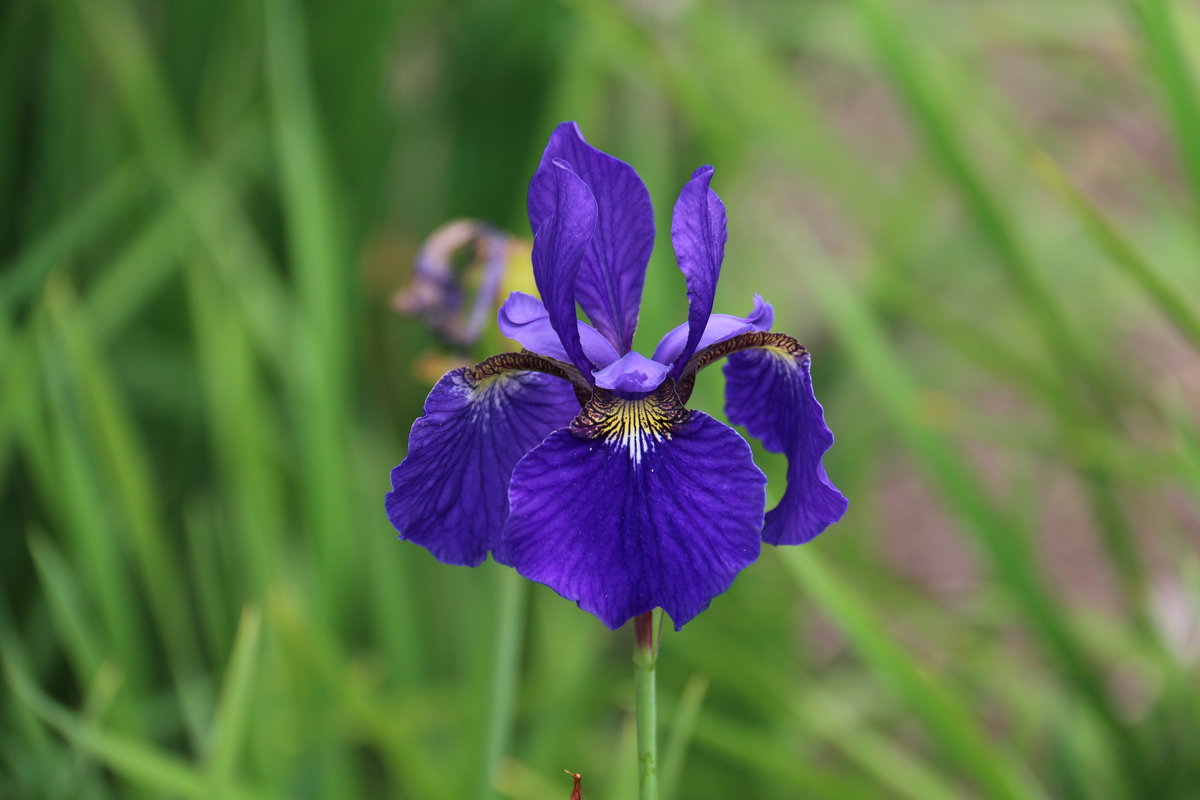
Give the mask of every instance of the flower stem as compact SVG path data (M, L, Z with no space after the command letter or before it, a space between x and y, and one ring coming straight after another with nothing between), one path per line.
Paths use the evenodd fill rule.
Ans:
M525 581L515 571L505 569L499 577L496 617L496 635L489 703L486 740L484 754L483 772L477 797L481 800L491 800L497 796L493 783L501 761L507 753L513 727L513 715L518 675L518 666L523 636L523 622L525 593Z
M635 647L634 651L635 699L638 758L639 766L639 800L657 800L657 745L655 675L658 644L658 631L662 612L656 609L634 618Z

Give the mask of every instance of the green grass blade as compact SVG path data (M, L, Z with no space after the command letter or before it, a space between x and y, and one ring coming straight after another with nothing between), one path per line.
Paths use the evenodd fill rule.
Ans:
M78 592L78 582L72 578L69 567L62 556L47 539L39 535L30 539L29 546L49 603L52 619L72 663L78 680L84 685L95 674L102 661L102 647L95 634L96 626L85 609Z
M1034 171L1051 190L1072 210L1093 239L1112 262L1150 301L1196 348L1200 349L1200 315L1186 300L1187 294L1167 282L1144 258L1133 245L1069 179L1047 154L1039 152L1033 156Z
M45 722L76 745L90 753L123 778L157 793L198 799L211 797L200 772L178 758L167 755L138 741L85 724L52 701L33 682L6 654L1 659L6 680L15 696L30 708ZM265 800L265 795L240 786L230 788L226 796L234 800Z
M176 206L191 238L240 290L234 295L272 356L284 364L290 356L284 295L268 266L273 262L253 225L246 218L233 186L226 178L218 160L208 163L196 156L142 24L126 0L91 0L74 5L109 74L150 172L169 201ZM231 133L229 144L235 154L241 146L255 146L255 129Z
M1103 385L1091 360L1091 354L1081 346L1010 223L1010 217L977 171L947 111L954 104L936 96L915 55L915 45L903 32L903 27L886 3L876 0L856 0L856 6L879 57L887 68L913 122L924 139L930 155L957 189L980 232L991 244L996 260L1026 309L1030 323L1039 332L1046 351L1054 356L1056 364L1064 376L1078 374L1088 378L1098 394L1103 397Z
M1073 687L1107 729L1133 783L1145 786L1150 779L1140 744L1117 713L1101 676L1088 658L1068 621L1062 616L1039 575L1039 571L1021 537L1014 534L1011 522L991 501L974 478L974 471L922 417L919 391L870 311L831 266L823 265L807 273L808 282L824 303L827 313L865 385L904 442L941 491L951 508L961 517L995 567L996 577L1005 583L1049 654L1058 661Z
M527 591L526 581L514 571L507 571L499 577L496 602L495 648L484 656L492 665L492 681L490 685L486 731L480 768L479 788L475 796L483 800L497 796L493 788L500 766L510 750L515 726L516 701L519 684L519 669L524 640L524 621Z
M693 675L685 685L674 711L669 728L665 733L660 773L660 792L662 800L672 800L677 794L686 758L709 684L709 679L699 675Z
M287 528L284 494L277 469L283 435L251 347L252 340L239 312L225 300L233 287L225 287L208 262L200 262L187 271L186 282L205 401L206 423L219 469L221 494L230 504L229 515L234 535L225 539L226 547L240 547L244 556L233 567L245 577L241 582L256 597L263 598L279 568L276 555L282 548L281 536Z
M695 732L695 749L705 752L710 760L714 756L738 765L767 784L778 781L788 790L781 796L870 800L879 796L877 787L854 773L819 764L815 759L781 758L771 734L752 729L739 719L707 709L700 715Z
M821 557L812 549L787 548L780 551L785 563L802 586L811 593L819 606L832 616L877 674L886 679L929 728L940 749L976 781L986 796L1002 798L1033 798L1044 795L1015 764L1011 754L1000 752L999 744L987 739L965 705L948 688L935 685L886 634L886 626L824 565Z
M104 359L87 333L87 323L66 284L52 284L47 299L48 320L59 342L83 403L86 437L110 483L109 488L127 530L130 545L140 568L141 578L151 602L151 610L180 690L188 683L188 677L199 665L197 646L191 632L189 604L185 593L179 590L187 584L162 519L150 461L128 406ZM199 736L199 710L185 701L184 712L194 736Z
M350 414L348 398L351 377L347 315L350 309L345 250L341 240L336 201L325 158L318 120L311 95L303 22L299 6L289 0L266 0L268 85L273 114L273 131L279 158L280 192L286 215L289 253L297 271L299 319L296 330L294 398L297 416L306 422L299 442L305 481L305 516L317 550L316 562L320 575L316 587L323 610L335 615L348 573L347 516L345 498L353 495L355 469L344 446L348 438L344 425Z
M53 269L68 260L94 240L138 197L142 190L136 170L132 164L124 164L31 244L25 247L14 261L0 268L0 314L6 314L18 304L26 301L33 296Z
M260 160L266 146L260 126L248 123L218 147L209 163L200 164L180 183L181 203L164 206L146 220L140 229L109 259L84 298L97 331L107 339L122 329L166 287L185 261L179 257L192 229L185 207L197 207L207 217L221 217L223 213L208 184L212 172L231 174L228 189L235 192L252 185L262 167ZM286 302L281 282L267 266L271 262L255 237L235 235L223 238L220 248L204 247L223 276L235 288L230 298L247 322L259 351L277 363L286 357Z
M907 797L911 800L955 800L962 796L961 784L940 772L941 765L932 764L921 754L914 754L885 735L878 734L868 726L867 722L844 706L831 692L818 690L805 695L798 713L810 714L814 719L808 730L822 733L833 745L889 789L890 794ZM1025 778L1024 783L1030 792L1027 797L1045 796L1044 792Z
M1191 187L1193 202L1200 202L1200 96L1197 92L1196 80L1187 59L1185 45L1177 36L1181 26L1174 16L1186 10L1178 8L1168 0L1133 0L1134 13L1146 43L1149 59L1163 91L1167 114L1173 130L1176 145Z
M208 653L224 653L235 636L234 627L237 621L238 592L230 591L230 585L239 585L241 576L239 552L231 552L226 540L232 525L214 509L202 504L197 508L190 508L184 512L183 529L187 547L188 567L195 586L197 604Z
M36 337L42 364L42 391L33 393L49 410L53 423L47 425L46 441L40 445L31 440L25 451L31 454L39 451L51 458L53 462L40 470L38 484L47 504L58 511L54 526L66 536L62 546L69 548L70 562L87 565L76 581L95 608L107 656L121 664L135 686L142 687L145 676L143 657L149 645L138 609L143 605L136 589L136 579L129 565L127 550L109 511L107 489L100 477L101 469L88 448L79 446L87 438L77 405L78 393L74 390L63 350L55 345L46 327L39 324ZM32 435L38 426L26 423L26 435ZM38 382L31 382L26 389L32 392Z
M251 606L243 611L206 747L205 779L209 786L212 798L227 796L234 784L235 769L250 727L262 625L262 614Z

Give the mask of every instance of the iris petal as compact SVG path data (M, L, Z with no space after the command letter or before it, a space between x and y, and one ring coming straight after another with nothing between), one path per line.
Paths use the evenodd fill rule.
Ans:
M580 342L575 307L575 286L582 258L596 232L597 208L595 198L580 178L563 161L555 161L551 167L554 181L553 209L536 229L531 258L535 281L549 315L549 321L571 362L586 374L590 370Z
M596 386L625 393L644 393L653 391L662 384L671 366L646 357L635 351L631 351L621 358L602 369L596 370L593 374Z
M773 322L773 307L756 294L754 298L754 309L745 318L727 314L713 314L709 316L703 333L696 348L698 350L747 332L769 330ZM669 364L674 363L679 370L687 363L680 358L688 338L690 327L688 322L667 332L657 345L653 355L655 361Z
M822 407L815 397L811 380L809 355L798 344L795 348L763 347L730 353L724 368L726 383L726 412L731 423L743 425L769 450L786 454L788 462L786 491L777 506L766 514L762 540L774 545L793 545L809 541L842 517L847 507L847 500L828 478L822 463L822 456L833 444L833 435L824 420Z
M753 462L749 446L735 431L703 413L682 409L670 384L647 398L630 402L599 390L570 428L553 433L515 467L510 490L511 513L496 556L529 579L544 583L614 629L637 615L661 606L679 629L729 586L738 572L758 558L766 479Z
M596 233L585 253L575 286L575 299L594 325L622 354L630 349L637 322L646 269L654 239L653 213L648 191L633 167L587 144L575 122L563 122L552 134L529 187L528 208L531 226L536 232L555 208L554 160L564 160L590 189L596 200L598 211Z
M712 166L703 166L696 170L681 192L674 207L671 229L671 237L678 265L685 277L689 303L688 324L689 332L672 374L679 376L687 360L696 349L705 331L712 309L724 254L727 237L726 212L723 203L710 186L713 170Z
M443 376L426 399L424 414L412 425L407 456L391 473L392 490L386 496L387 514L402 538L424 547L443 563L475 566L484 560L495 543L508 515L508 484L514 465L551 432L568 424L580 407L570 383L554 376L521 371L477 377L474 370L462 367Z
M497 315L498 327L504 335L517 341L525 348L533 352L569 363L570 359L549 320L549 313L540 300L522 292L512 292L501 307ZM580 320L577 326L584 354L592 364L598 367L606 367L620 357L610 342L594 328Z

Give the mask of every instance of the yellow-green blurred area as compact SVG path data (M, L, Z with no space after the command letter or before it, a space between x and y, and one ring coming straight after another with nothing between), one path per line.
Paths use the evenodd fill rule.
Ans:
M422 323L390 308L423 238L448 219L478 217L525 238L524 190L554 124L574 118L592 143L636 166L653 195L660 238L648 271L638 342L643 350L686 317L686 297L666 236L674 196L696 166L713 163L731 228L717 311L745 314L756 291L814 355L814 383L837 439L825 467L852 503L845 519L803 548L771 548L695 621L664 636L659 671L662 783L670 799L1196 798L1200 792L1200 355L1200 8L1172 0L927 0L465 0L461 2L7 0L0 9L0 798L346 798L566 800L576 770L589 800L627 800L636 794L629 631L614 633L543 586L514 582L501 566L448 567L395 536L382 501L430 384L427 365L447 349ZM721 373L701 374L697 406L721 414ZM772 503L782 490L784 460L764 454ZM504 345L492 331L469 356L482 358Z

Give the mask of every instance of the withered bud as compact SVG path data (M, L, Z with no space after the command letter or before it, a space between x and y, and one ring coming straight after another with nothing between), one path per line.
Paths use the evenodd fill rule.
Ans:
M573 781L573 788L569 800L583 800L581 784L581 775L577 773L574 773L569 770L564 770L564 772L572 777Z
M400 314L418 317L448 344L458 348L468 348L478 341L490 314L495 307L504 277L511 237L480 220L462 219L447 223L431 233L416 255L412 280L392 296L392 306Z

